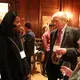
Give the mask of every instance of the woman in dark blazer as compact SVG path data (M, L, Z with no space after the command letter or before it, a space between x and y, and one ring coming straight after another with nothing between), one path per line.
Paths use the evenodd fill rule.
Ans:
M26 58L25 54L22 47L20 40L20 37L19 37L17 32L19 32L19 28L21 24L20 23L20 19L16 12L13 12L11 11L7 13L6 14L3 19L1 24L0 39L0 60L1 76L2 80L25 80L25 79L27 80L27 77L30 72L29 66L27 61Z

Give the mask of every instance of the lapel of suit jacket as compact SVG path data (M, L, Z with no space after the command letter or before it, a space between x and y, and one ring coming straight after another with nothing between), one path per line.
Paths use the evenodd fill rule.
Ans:
M67 39L68 39L69 34L70 36L70 31L71 31L69 27L67 26L64 33L62 43L61 42L61 47L64 47L65 44Z
M58 30L56 28L52 33L52 35L50 37L50 42L51 46L50 47L51 51L53 51L53 49L55 42L57 35Z

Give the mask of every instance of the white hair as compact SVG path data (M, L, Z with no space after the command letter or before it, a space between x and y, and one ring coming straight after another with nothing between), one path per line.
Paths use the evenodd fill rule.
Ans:
M54 18L57 17L61 19L62 20L68 21L68 20L67 16L65 12L57 12L53 14L52 17L52 22Z

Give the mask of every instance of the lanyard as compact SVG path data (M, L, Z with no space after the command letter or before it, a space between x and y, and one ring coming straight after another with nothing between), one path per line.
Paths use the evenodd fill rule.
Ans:
M26 57L24 50L22 51L21 52L19 48L14 41L9 37L8 38L11 42L12 40L12 42L16 47L18 50L20 54L21 58L22 59ZM23 47L23 46L22 45L22 47Z
M20 52L20 49L19 48L13 40L9 37L7 38L15 45L19 52Z

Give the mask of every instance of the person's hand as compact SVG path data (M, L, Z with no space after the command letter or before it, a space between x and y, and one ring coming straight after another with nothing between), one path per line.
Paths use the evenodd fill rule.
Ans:
M60 72L61 71L63 75L64 75L64 74L69 77L71 76L73 71L69 68L65 66L61 66Z
M67 52L66 48L58 48L60 49L56 49L55 53L58 55L62 55L66 54L66 50Z
M80 46L80 38L77 42Z
M79 61L75 69L78 68L76 69L80 69L80 63Z

